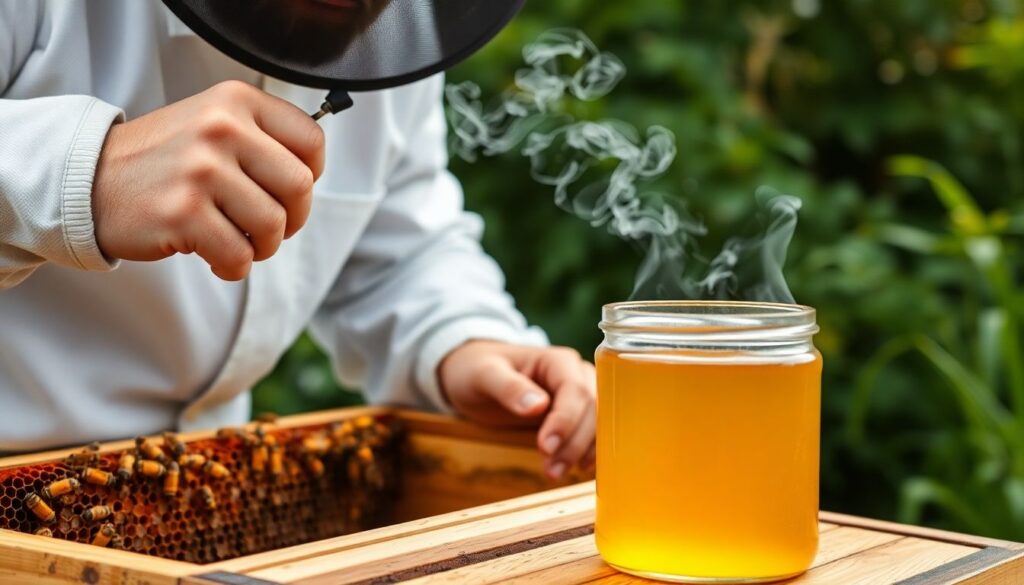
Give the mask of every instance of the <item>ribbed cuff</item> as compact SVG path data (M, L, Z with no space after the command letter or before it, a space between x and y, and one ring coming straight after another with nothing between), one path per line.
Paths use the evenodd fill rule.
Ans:
M77 129L65 165L62 195L62 217L65 243L71 256L83 270L108 271L116 268L118 261L107 259L97 246L92 211L92 189L96 168L102 147L109 129L114 122L123 120L123 111L99 100L92 100L84 112Z
M518 328L503 320L487 317L466 317L449 323L432 332L422 345L415 367L415 381L421 393L438 411L453 415L453 409L444 398L438 377L438 367L443 359L453 350L469 340L492 340L522 345L545 346L549 343L543 331L536 327L525 329Z

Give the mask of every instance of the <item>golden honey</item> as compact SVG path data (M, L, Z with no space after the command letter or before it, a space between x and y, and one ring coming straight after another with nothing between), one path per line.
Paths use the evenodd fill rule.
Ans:
M598 349L597 513L596 539L601 555L609 564L628 572L661 579L736 582L767 581L801 573L809 567L817 550L820 394L821 358L809 343L773 355L742 348L742 341L717 347L725 333L723 328L699 329L689 320L681 333L682 343L627 343L620 337Z

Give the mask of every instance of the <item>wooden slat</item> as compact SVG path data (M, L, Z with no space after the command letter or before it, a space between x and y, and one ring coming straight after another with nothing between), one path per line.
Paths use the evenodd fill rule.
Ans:
M955 544L960 544L982 548L992 546L1017 550L1024 550L1024 543L1020 543L992 538L964 534L937 529L896 523L888 521L872 519L831 512L821 512L819 516L822 520L843 525L860 527L872 530L889 532Z
M872 548L812 569L803 575L785 582L803 585L841 583L845 585L874 585L891 584L929 570L943 564L971 554L976 551L975 547L928 540L914 537L902 537L890 543Z
M812 566L822 566L841 558L847 557L901 538L887 533L877 533L861 529L837 526L822 531L819 551ZM530 582L558 584L582 583L596 580L601 583L605 583L604 579L609 579L613 582L629 582L646 583L647 581L626 576L621 577L606 565L588 576L573 575L573 579L563 580L559 569L544 570L532 576ZM614 575L607 575L610 570Z
M406 424L406 428L412 433L431 435L443 435L492 444L501 444L524 447L536 447L536 431L530 429L514 428L499 428L482 426L471 422L442 415L408 410L399 410L395 413Z
M552 583L550 571L556 572L562 582L583 582L599 575L615 572L600 559L592 535L574 539L477 564L404 582L403 585L464 584L488 585L495 583L519 584L534 583Z
M397 539L429 534L436 530L509 514L591 495L594 490L592 482L545 491L531 495L432 517L296 546L206 565L207 570L219 570L229 572L244 573L330 554Z
M411 585L422 585L436 583L488 584L492 583L535 584L582 583L615 574L614 570L600 559L592 535L520 553L402 582ZM820 564L899 538L898 536L827 524L820 525L822 535L822 552L816 562Z
M278 583L257 579L244 575L219 571L215 571L186 578L182 581L182 585L280 585Z
M112 584L147 583L154 585L177 585L179 577L195 573L197 565L189 563L150 557L124 551L120 551L6 530L0 531L0 583L108 583Z
M890 543L868 549L812 569L800 576L778 583L797 585L889 585L948 562L968 555L977 550L973 547L925 540L912 537L900 537ZM631 585L650 584L650 581L623 574L617 574L588 582L603 585Z
M592 539L593 527L588 525L541 536L521 540L498 547L466 553L461 553L456 556L373 577L349 585L380 585L384 583L405 583L424 576L439 575L446 575L461 568L475 566L495 561L500 562L516 558L521 554L542 550L551 550L547 547L556 547L565 542L580 539ZM562 565L558 568L564 572L566 565ZM475 582L479 580L474 578L467 582ZM562 558L563 563L569 559Z
M1009 557L997 565L979 569L973 573L964 575L951 582L960 585L1017 585L1024 584L1024 552L1015 551L1015 556Z
M822 534L819 544L819 549L812 563L812 568L823 566L836 561L900 539L900 536L888 533L871 531L854 527L838 526L837 528Z
M1024 556L1020 551L997 547L988 547L910 578L901 581L896 585L917 585L950 584L963 582L968 576L986 573L991 574L991 570L1000 565L1006 565L1011 568L1016 563L1021 570L1020 563L1013 560Z
M594 500L590 495L435 530L428 534L394 539L334 554L330 554L247 573L252 576L273 581L307 585L353 583L464 554L501 547L524 540L592 524Z

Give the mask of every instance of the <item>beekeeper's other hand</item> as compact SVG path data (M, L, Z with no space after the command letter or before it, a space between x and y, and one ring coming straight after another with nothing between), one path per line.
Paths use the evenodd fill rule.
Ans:
M539 425L537 440L539 449L547 456L545 468L548 475L556 479L575 463L586 469L594 464L596 417L596 379L594 366L570 348L524 346L492 341L477 340L468 342L451 351L440 364L438 374L445 398L457 412L472 420L491 425Z

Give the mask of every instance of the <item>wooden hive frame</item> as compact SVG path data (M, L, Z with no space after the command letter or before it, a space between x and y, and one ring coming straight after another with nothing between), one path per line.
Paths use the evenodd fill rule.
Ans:
M585 479L580 476L571 476L557 484L544 477L541 456L535 448L535 434L530 431L488 429L446 417L404 410L378 407L340 409L280 418L274 425L280 429L320 425L363 415L393 415L405 424L407 435L402 477L404 495L395 503L394 517L403 527L427 517L508 499ZM228 573L265 563L269 557L277 562L318 556L336 538L248 556L218 563L200 564L165 559L134 553L0 529L0 582L46 585L60 583L177 585L185 582L186 578L218 571ZM0 459L0 469L35 464L63 459L70 451L63 449ZM133 447L135 442L126 440L101 444L100 453L117 452ZM215 430L180 434L185 442L212 438Z

